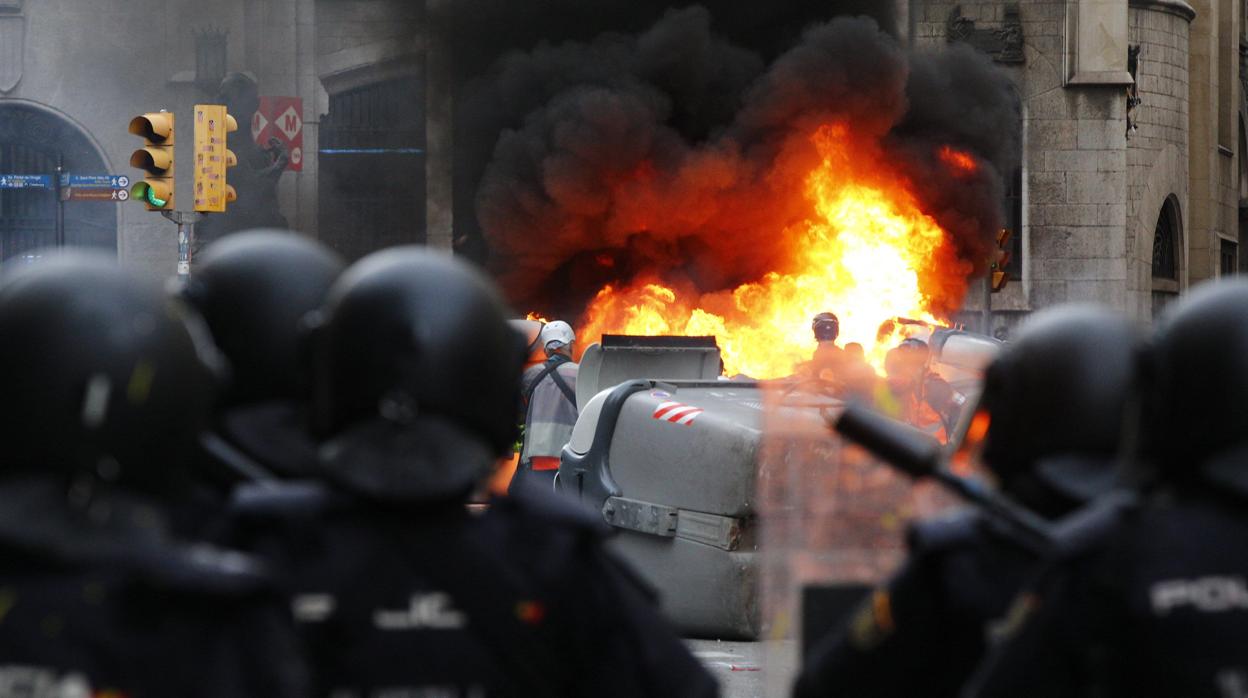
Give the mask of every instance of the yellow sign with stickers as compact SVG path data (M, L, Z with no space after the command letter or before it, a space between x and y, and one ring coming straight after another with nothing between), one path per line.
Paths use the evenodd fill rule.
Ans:
M225 212L227 204L237 199L234 189L227 183L227 169L237 163L236 157L228 148L228 133L236 131L238 127L235 118L228 114L225 105L194 105L194 176L193 180L194 210L198 212Z

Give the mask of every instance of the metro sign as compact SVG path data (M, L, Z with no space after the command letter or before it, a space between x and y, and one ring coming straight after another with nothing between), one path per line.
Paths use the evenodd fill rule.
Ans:
M260 97L260 106L252 120L252 134L257 144L263 148L268 148L270 138L276 138L285 145L289 154L288 169L298 172L302 170L303 155L302 116L303 106L301 97Z

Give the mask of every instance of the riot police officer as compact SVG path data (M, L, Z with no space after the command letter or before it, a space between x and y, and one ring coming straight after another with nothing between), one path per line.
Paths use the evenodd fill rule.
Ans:
M197 318L181 303L168 301L160 291L129 279L113 260L79 253L52 257L29 267L6 271L0 287L0 381L6 388L0 406L0 435L6 448L0 469L0 692L6 695L105 696L303 696L304 676L286 606L273 593L257 561L243 555L179 542L169 534L169 514L186 482L185 457L206 419L219 373L218 358Z
M231 380L217 406L213 427L203 440L211 462L222 467L209 469L223 485L272 477L292 478L306 475L315 464L315 444L308 434L307 404L310 399L310 357L306 356L301 327L306 315L320 307L330 286L345 266L336 254L311 239L283 230L254 230L230 235L208 246L192 278L181 288L181 296L199 310L231 367Z
M1043 551L1014 537L1006 527L978 513L959 512L951 516L918 523L909 533L910 556L901 571L884 586L876 590L846 626L830 634L814 648L796 686L795 696L954 696L976 666L1012 598ZM1093 306L1065 306L1037 313L987 370L979 420L989 420L980 456L1004 493L1038 514L1056 520L1110 487L1133 371L1138 334L1124 317Z
M974 696L1183 696L1187 698L1243 696L1248 690L1248 551L1242 543L1248 539L1248 389L1248 282L1238 280L1206 284L1175 303L1163 316L1143 360L1139 455L1132 463L1138 476L1151 483L1137 501L1094 508L1070 529L1046 573L1018 599L1007 643L976 682Z
M419 248L398 248L371 254L348 269L334 285L313 338L316 425L324 438L320 467L327 489L293 494L287 491L258 492L238 502L239 534L254 549L283 564L295 586L294 607L315 671L317 695L373 695L382 690L398 695L623 696L713 696L715 683L666 625L626 568L601 546L602 522L550 494L523 488L506 498L493 500L485 514L469 512L465 500L512 447L525 348L492 284L455 259Z

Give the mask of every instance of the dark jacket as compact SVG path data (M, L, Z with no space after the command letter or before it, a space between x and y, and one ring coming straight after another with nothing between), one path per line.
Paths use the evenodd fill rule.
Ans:
M101 527L65 505L64 489L48 483L0 486L0 677L0 695L25 695L20 686L38 687L31 695L115 695L130 698L201 698L306 696L306 675L286 603L256 561L241 554L169 540L152 524L154 509L127 499L97 500L98 506L107 506L112 523Z
M793 691L796 698L830 697L921 696L928 698L955 696L984 653L989 638L1036 559L1009 539L996 525L975 513L961 512L951 516L918 524L909 531L910 556L901 570L884 586L874 591L846 627L832 632L813 648Z
M713 680L658 615L654 604L620 563L602 547L602 523L548 494L525 490L512 497L493 500L485 513L472 513L460 502L412 504L386 503L312 487L296 495L240 493L235 540L286 568L298 622L315 672L315 695L370 695L380 689L418 691L437 689L440 695L523 696L711 696L717 691Z
M1155 499L1144 505L1097 509L1063 541L1060 553L1015 604L1008 641L991 659L967 694L981 696L1225 697L1248 694L1248 546L1248 514L1243 501L1208 493Z

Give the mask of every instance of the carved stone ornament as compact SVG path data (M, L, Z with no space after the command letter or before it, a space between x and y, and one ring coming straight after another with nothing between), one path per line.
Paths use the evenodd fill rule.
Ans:
M26 28L25 18L20 15L0 13L0 93L7 93L13 90L20 81L23 73L25 32Z
M1003 24L999 29L977 29L974 21L963 16L960 5L955 5L950 12L946 27L946 37L948 42L964 42L990 55L996 62L1017 64L1025 62L1023 50L1024 39L1022 23L1017 3L1006 6Z

